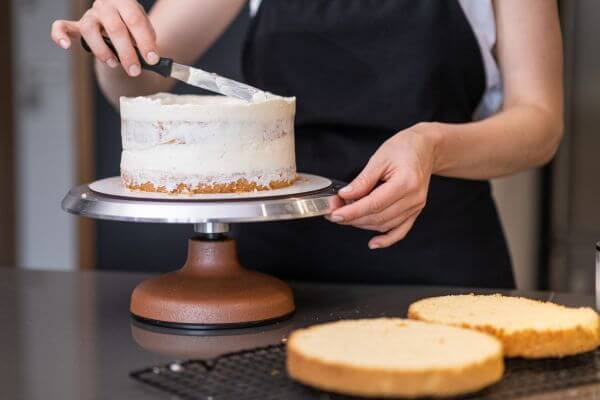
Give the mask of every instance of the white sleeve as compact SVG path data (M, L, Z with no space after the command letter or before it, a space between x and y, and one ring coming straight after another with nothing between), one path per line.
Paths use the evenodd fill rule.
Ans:
M501 108L503 100L503 92L502 81L497 61L493 54L493 50L496 44L496 29L495 18L492 0L459 0L462 9L470 24L478 42L484 65L486 77L486 89L480 103L473 116L474 119L483 119L495 113Z
M249 4L250 16L253 17L255 16L259 9L262 2L262 0L250 0Z

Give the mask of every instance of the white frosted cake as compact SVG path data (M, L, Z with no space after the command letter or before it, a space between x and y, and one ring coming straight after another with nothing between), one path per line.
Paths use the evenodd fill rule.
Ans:
M174 95L161 93L152 96L131 98L122 97L120 102L122 142L121 174L124 185L133 190L173 193L210 193L241 192L274 189L291 185L296 177L294 132L295 99L270 95L248 102L222 96L208 96Z

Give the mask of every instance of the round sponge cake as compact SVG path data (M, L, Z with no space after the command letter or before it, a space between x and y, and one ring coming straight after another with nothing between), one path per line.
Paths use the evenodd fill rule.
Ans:
M570 308L548 302L544 302L518 297L513 297L498 295L475 295L471 294L428 298L413 303L408 309L408 318L475 329L495 336L502 341L506 356L531 358L560 357L590 351L598 347L600 343L600 325L598 314L590 308Z
M287 342L287 370L291 377L305 384L321 389L344 394L371 397L394 397L411 398L428 396L443 397L463 394L479 390L501 379L504 369L501 343L493 337L471 330L402 319L381 319L352 320L333 322L295 331Z
M222 96L173 95L161 93L152 96L131 98L122 97L120 103L122 144L121 174L124 185L132 190L153 191L177 194L183 193L243 192L279 188L292 184L296 177L294 138L295 99L268 95L250 102Z

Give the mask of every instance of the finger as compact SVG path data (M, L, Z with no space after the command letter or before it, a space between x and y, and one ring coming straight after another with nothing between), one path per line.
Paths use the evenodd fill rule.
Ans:
M387 165L374 156L370 159L365 167L359 174L350 184L339 190L339 196L346 200L354 200L365 196L372 191L372 190L380 181L385 171L386 166Z
M156 37L155 32L145 12L140 4L136 2L121 2L118 11L122 19L135 41L137 47L144 58L149 64L156 64L159 60L159 55L156 44Z
M403 193L401 185L394 180L390 180L375 188L371 193L364 197L335 211L331 217L334 222L342 222L351 223L356 219L372 214L375 214L380 212L402 198Z
M64 49L68 49L71 45L71 36L79 36L79 30L78 23L74 21L61 20L57 20L53 22L51 29L51 37L54 42L59 46Z
M101 25L99 20L93 15L84 15L79 24L80 33L87 43L93 54L101 61L113 68L119 65L114 54L105 43L101 34Z
M390 231L384 235L380 235L376 236L369 241L368 245L370 249L386 248L403 239L404 239L412 227L419 213L415 213L400 225Z
M342 199L338 196L335 196L328 200L328 204L329 210L333 211L340 208L341 206L342 208L345 204L344 200Z
M129 32L118 11L114 8L110 7L106 7L102 13L102 23L107 34L111 40L114 46L117 51L120 62L127 74L133 77L140 75L141 71L141 66L133 45Z
M409 214L397 217L388 221L388 222L382 225L368 225L364 224L358 225L351 225L351 226L362 229L367 230L383 233L387 233L399 226L409 219L409 218L420 211L417 209L413 209Z
M396 203L387 208L383 211L379 213L370 215L356 219L351 224L352 226L361 227L367 227L367 229L383 232L387 232L399 225L416 212L420 208L420 204L397 202Z

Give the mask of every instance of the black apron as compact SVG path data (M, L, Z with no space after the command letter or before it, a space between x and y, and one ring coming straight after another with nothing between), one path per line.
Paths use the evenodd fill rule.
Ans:
M243 69L248 83L280 95L297 96L296 149L298 170L350 182L362 169L369 158L385 140L399 131L422 121L461 123L470 121L484 91L485 72L476 38L457 0L265 0L251 23L244 50ZM433 176L426 206L405 239L387 249L369 250L366 243L377 233L331 223L321 218L271 223L239 224L235 229L241 260L246 266L288 279L369 283L401 283L493 287L513 287L514 283L509 256L488 182Z

